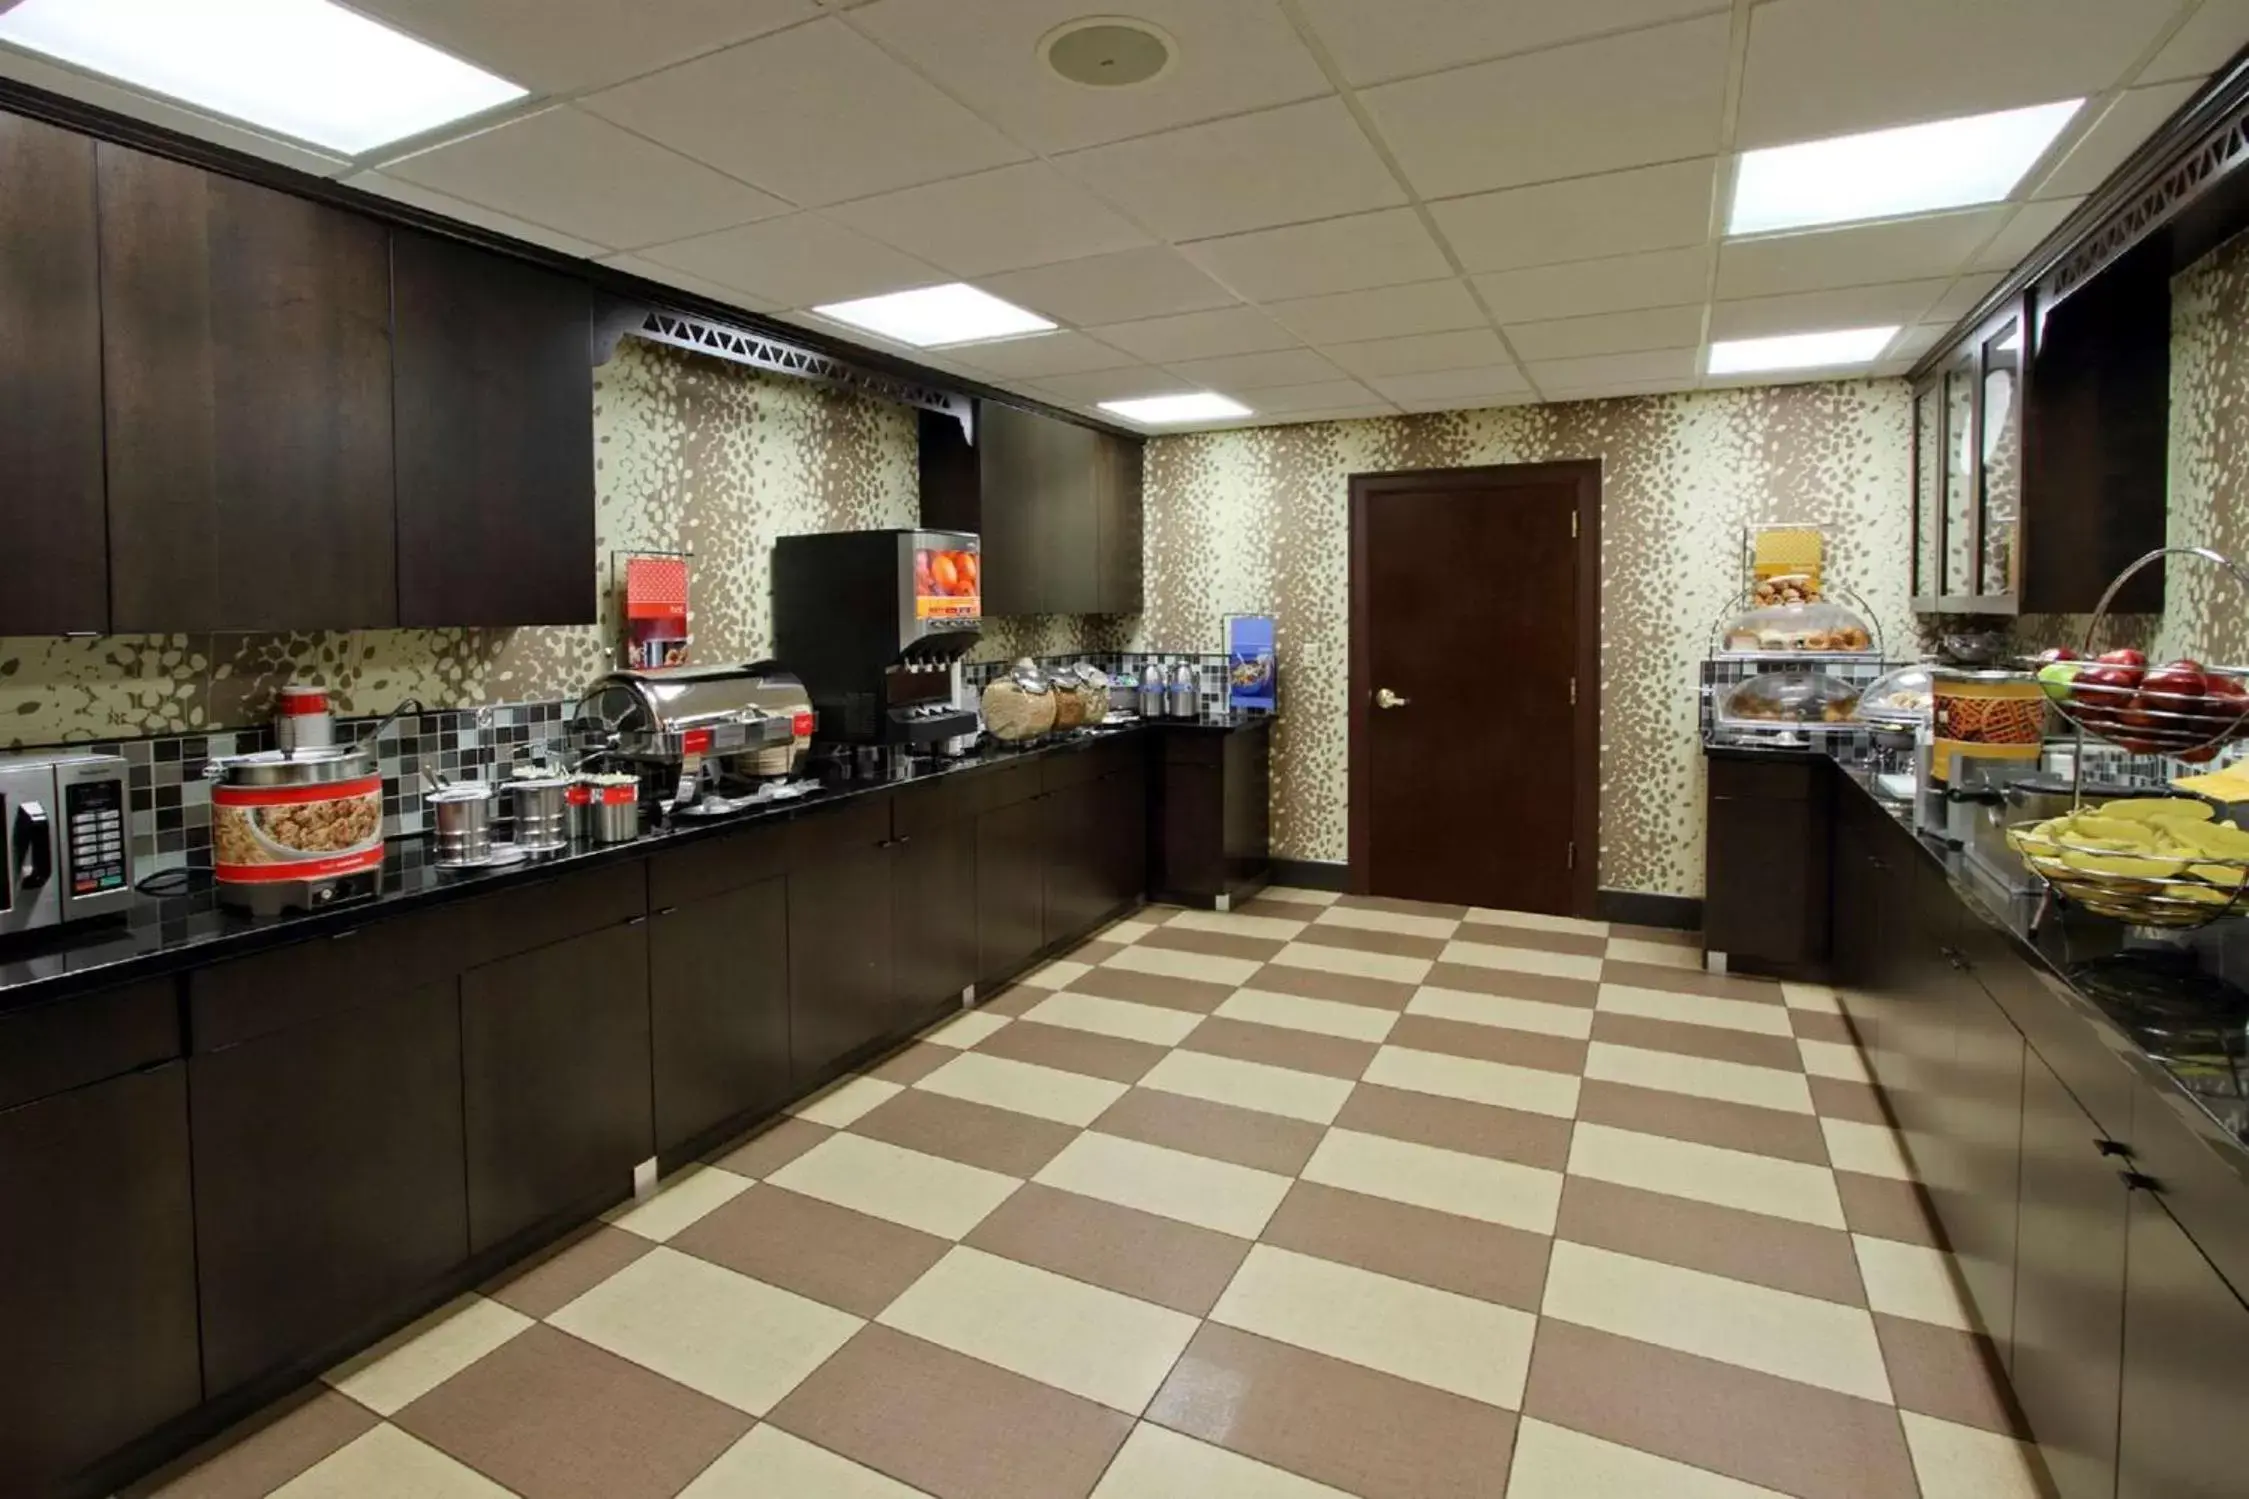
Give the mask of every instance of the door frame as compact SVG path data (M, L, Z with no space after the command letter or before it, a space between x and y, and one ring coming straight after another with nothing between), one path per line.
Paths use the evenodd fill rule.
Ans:
M1579 532L1574 655L1578 692L1570 723L1569 752L1577 769L1573 784L1572 831L1578 854L1570 878L1570 914L1591 920L1595 914L1599 878L1600 664L1600 609L1602 461L1597 459L1360 473L1349 477L1347 825L1348 888L1351 893L1368 895L1371 876L1371 827L1363 813L1371 806L1367 748L1371 638L1365 598L1367 505L1398 490L1484 492L1496 479L1539 483L1574 482Z

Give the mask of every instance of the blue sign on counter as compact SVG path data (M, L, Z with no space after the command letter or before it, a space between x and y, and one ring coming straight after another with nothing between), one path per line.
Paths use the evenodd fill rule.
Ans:
M1228 663L1228 705L1235 710L1274 711L1277 699L1276 621L1271 615L1248 614L1224 616L1225 646Z

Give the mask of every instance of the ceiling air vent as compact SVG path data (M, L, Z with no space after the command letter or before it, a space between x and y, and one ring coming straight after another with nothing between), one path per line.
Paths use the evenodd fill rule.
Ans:
M1171 39L1152 24L1132 18L1102 16L1079 19L1057 28L1044 38L1039 47L1049 67L1062 78L1082 85L1104 88L1132 86L1155 79L1169 68L1176 50Z

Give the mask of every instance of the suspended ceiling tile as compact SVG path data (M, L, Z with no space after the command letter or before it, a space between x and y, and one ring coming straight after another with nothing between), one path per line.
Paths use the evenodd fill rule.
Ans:
M644 249L646 258L767 299L784 306L804 308L946 281L945 274L893 249L812 214L802 213Z
M1275 5L1237 0L1133 0L1130 17L1152 23L1176 43L1166 71L1142 84L1116 88L1082 85L1056 75L1044 61L1042 40L1057 27L1101 10L1077 0L881 0L854 13L853 20L1016 138L1043 152L1062 152L1329 93L1325 77Z
M2003 274L1991 272L1965 275L1956 280L1949 291L1936 302L1925 316L1927 321L1949 324L1967 316L1983 298L2004 280Z
M1463 330L1331 344L1321 351L1341 367L1364 378L1505 363L1509 356L1498 334L1487 326Z
M2129 90L2119 95L2086 131L2056 167L2038 185L2033 195L2038 198L2080 197L2096 190L2130 156L2132 152L2198 90L2199 83L2181 82Z
M1977 257L1975 265L1978 270L2009 271L2024 261L2047 235L2053 232L2083 200L2077 197L2037 201L2023 205Z
M1255 389L1241 397L1260 417L1303 411L1328 411L1382 404L1372 391L1354 380L1330 379L1308 384Z
M344 184L445 217L582 258L599 258L609 253L609 247L531 223L445 194L375 172L364 172L342 179Z
M1371 402L1342 407L1308 410L1300 412L1275 413L1269 422L1255 423L1266 425L1299 425L1336 421L1379 419L1398 415L1398 408L1388 403Z
M1614 380L1581 387L1556 388L1550 386L1545 389L1546 404L1553 405L1649 396L1677 394L1693 388L1691 380L1679 378L1658 378L1646 380Z
M1236 354L1209 358L1174 359L1166 362L1174 373L1213 389L1235 391L1306 385L1339 380L1341 371L1320 355L1306 348L1287 348L1270 351Z
M1688 347L1701 341L1705 308L1699 301L1690 305L1513 324L1503 330L1521 359L1532 361Z
M1736 143L1745 149L2097 94L2116 84L2177 12L2167 0L1771 0L1752 11Z
M1486 321L1465 284L1456 278L1271 303L1267 310L1309 342L1321 344L1366 340L1385 336L1448 331L1484 325Z
M1330 97L1099 147L1060 158L1062 167L1163 237L1178 242L1398 205L1407 198L1341 101Z
M1693 348L1616 354L1528 363L1527 370L1534 382L1548 395L1626 384L1673 382L1673 389L1692 381L1698 369L1698 352Z
M1566 3L1464 3L1455 0L1299 0L1302 11L1350 83L1360 85L1553 46L1605 34L1728 9L1713 0L1570 0Z
M1200 241L1181 246L1186 255L1240 295L1252 301L1279 300L1440 278L1451 271L1442 251L1414 209L1396 208Z
M1721 301L1712 307L1709 334L1712 341L1909 324L1924 316L1951 284L1950 278L1933 278L1906 282Z
M1298 340L1259 309L1239 306L1097 327L1089 331L1102 340L1147 360L1160 363L1290 348Z
M2249 40L2249 0L2206 0L2164 46L2140 76L2139 82L2150 83L2178 79L2200 80L2220 70Z
M696 235L789 212L788 204L575 108L558 106L385 165L385 174L613 247L633 248Z
M1719 149L1730 21L1722 14L1366 89L1361 97L1409 180L1424 197L1437 198L1610 171L1709 153Z
M1699 301L1707 294L1713 252L1707 244L1681 248L1476 275L1471 279L1501 323L1597 314Z
M585 106L615 122L802 205L828 204L978 171L1026 158L1025 151L834 17L754 40L586 98Z
M1039 380L1032 388L1042 395L1063 404L1092 407L1103 401L1192 392L1198 387L1164 371L1145 364L1113 370L1057 376Z
M1933 349L1951 325L1942 323L1924 323L1903 328L1897 338L1885 352L1885 362L1903 361L1909 364Z
M354 7L539 93L562 93L619 82L678 61L816 17L823 13L813 0L637 0L354 0Z
M835 206L828 216L962 276L981 275L1122 250L1151 243L1147 235L1044 162L1027 162Z
M1468 271L1493 271L1700 245L1709 239L1718 162L1715 157L1500 191L1432 203L1429 210Z
M1722 299L1946 276L1962 270L2012 211L2005 205L1884 222L1727 241L1722 247L1715 292Z
M1066 329L1040 335L958 347L950 351L952 358L997 378L1037 380L1053 376L1119 368L1137 363L1134 357L1083 334Z
M1511 364L1379 377L1370 382L1380 394L1398 402L1456 402L1530 393L1530 384L1516 366Z
M771 313L781 311L781 305L740 290L719 284L632 253L621 253L603 257L603 263L633 275L703 297L755 312Z
M1060 321L1085 326L1126 321L1238 304L1236 298L1169 246L1153 246L978 278L978 284L991 293Z

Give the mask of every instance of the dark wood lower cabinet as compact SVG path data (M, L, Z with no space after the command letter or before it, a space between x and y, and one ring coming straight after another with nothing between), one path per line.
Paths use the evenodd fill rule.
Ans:
M788 896L785 878L775 876L752 885L653 912L648 931L656 1144L660 1152L675 1150L734 1117L785 1103L789 1093Z
M1100 858L1102 806L1098 779L1061 787L1045 794L1040 801L1042 857L1044 862L1042 940L1049 946L1095 925L1110 908Z
M2232 1499L2249 1487L2249 1370L2241 1355L2249 1343L2249 1313L2152 1192L2136 1191L2130 1197L2116 1494L2119 1499Z
M977 983L992 985L1015 974L1031 960L1044 944L1043 802L1033 797L983 812L976 820Z
M980 973L977 933L977 824L972 817L964 816L902 835L892 854L892 969L899 1024L907 1024L948 1003L957 1003L963 990L976 981Z
M196 1267L190 1187L186 1067L176 1062L0 1112L0 1315L0 1492L39 1494L147 1431L194 1408L203 1393L197 1358Z
M1810 973L1829 957L1830 772L1815 761L1771 761L1715 756L1708 761L1708 784L1704 926L1706 950L1727 953L1730 962L1746 971Z
M471 1252L488 1250L609 1189L623 1197L636 1165L654 1154L647 921L644 917L468 970L461 978L462 1069L465 1087L467 1194Z
M2023 1125L2023 1075L2027 1054L2022 1038L1972 978L1967 978L1954 1038L1950 1085L1943 1093L1939 1112L1943 1144L1936 1174L1924 1173L1971 1300L2004 1363L2010 1358L2018 1249L2018 1211Z
M833 1069L837 1063L895 1029L898 1011L893 992L892 949L892 850L872 840L791 868L788 919L791 1090L801 1090Z
M1255 724L1229 733L1179 729L1161 730L1147 775L1152 833L1142 835L1148 867L1144 883L1157 898L1208 906L1223 896L1240 900L1265 882L1270 876L1270 726Z

